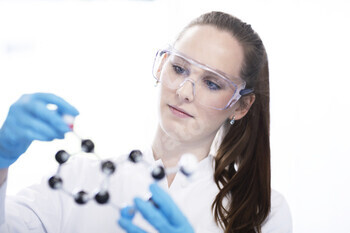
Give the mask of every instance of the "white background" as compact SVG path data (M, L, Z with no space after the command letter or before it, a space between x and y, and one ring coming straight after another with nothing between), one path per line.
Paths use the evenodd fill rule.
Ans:
M349 159L350 106L349 101L350 8L347 1L275 0L204 1L184 0L132 1L32 1L0 1L0 123L6 118L8 107L24 93L40 92L52 92L63 97L79 109L80 115L76 120L75 130L82 136L94 139L97 153L104 157L116 156L135 148L142 148L151 142L157 120L157 93L151 73L152 60L156 50L167 43L193 18L206 11L221 10L232 14L251 24L263 39L269 56L270 68L271 96L272 186L286 197L292 211L294 231L298 233L323 232L349 233L348 224L350 218ZM53 173L57 166L54 157L55 152L63 147L74 151L80 146L71 134L66 140L47 143L35 142L10 170L8 193L13 194L23 187L40 180L43 175Z

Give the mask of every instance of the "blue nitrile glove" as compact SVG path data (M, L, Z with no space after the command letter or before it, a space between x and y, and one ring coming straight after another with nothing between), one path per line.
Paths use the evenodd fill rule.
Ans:
M0 168L6 168L16 161L19 156L25 152L32 142L33 140L48 141L55 139L63 139L65 133L71 130L63 120L61 115L69 115L76 116L80 113L75 108L59 97L52 94L44 93L36 93L34 94L28 94L24 95L10 107L7 118L0 130ZM57 106L57 110L49 110L47 107L48 104L53 104Z
M186 218L178 207L174 202L170 196L155 183L150 185L150 189L152 194L152 201L158 206L156 207L151 201L145 201L139 198L134 198L135 207L150 224L161 233L195 233L192 227ZM124 208L121 211L121 217L118 222L121 227L129 233L145 233L145 231L140 228L132 223L133 213Z

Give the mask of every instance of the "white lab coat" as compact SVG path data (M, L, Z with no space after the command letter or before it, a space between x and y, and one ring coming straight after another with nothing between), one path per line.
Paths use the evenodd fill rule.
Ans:
M103 205L97 204L93 199L84 205L79 205L74 202L73 198L62 191L52 190L47 183L48 178L43 179L42 183L26 188L14 197L6 197L6 182L0 188L0 233L19 233L30 232L41 233L45 232L52 233L89 233L99 232L107 233L124 232L118 225L119 213L118 207L128 204L133 204L133 197L149 198L148 186L153 180L147 167L142 164L135 164L128 162L119 163L127 156L114 161L118 164L116 171L110 178L109 190L111 198L109 203ZM177 174L170 188L167 188L166 178L159 182L160 186L166 189L187 217L197 233L207 233L224 232L215 223L211 209L211 205L218 190L213 178L213 159L211 155L199 162L199 167L194 179L190 181L181 173ZM98 191L104 177L100 169L100 161L72 157L61 169L65 189L74 192L83 190L92 195ZM291 215L287 204L283 196L275 191L272 191L271 202L271 211L262 228L263 233L292 233ZM148 232L157 232L137 213L134 222ZM152 150L148 149L144 153L144 159L152 165L161 164L160 160L154 162Z

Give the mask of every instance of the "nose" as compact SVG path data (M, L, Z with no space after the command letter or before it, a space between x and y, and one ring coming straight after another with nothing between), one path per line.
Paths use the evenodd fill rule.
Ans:
M194 100L195 92L195 84L191 79L187 78L181 83L176 92L177 95L183 100L187 102L191 102Z

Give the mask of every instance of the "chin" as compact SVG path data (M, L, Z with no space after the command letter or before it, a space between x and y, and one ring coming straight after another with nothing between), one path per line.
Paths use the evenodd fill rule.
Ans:
M185 142L196 141L202 137L204 132L202 130L196 123L197 122L192 122L189 124L185 124L182 122L167 118L161 120L160 125L160 126L163 131L168 137L168 139L169 139L180 142Z

